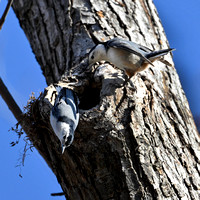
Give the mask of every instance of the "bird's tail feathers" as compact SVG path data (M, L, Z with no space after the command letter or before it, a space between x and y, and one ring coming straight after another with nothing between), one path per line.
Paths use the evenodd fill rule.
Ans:
M152 52L149 53L145 56L150 60L155 60L155 59L165 55L170 52L176 50L173 48L167 48L169 49L165 49Z

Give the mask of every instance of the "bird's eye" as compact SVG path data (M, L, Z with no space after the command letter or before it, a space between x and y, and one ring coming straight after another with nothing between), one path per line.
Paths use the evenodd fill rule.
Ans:
M94 59L94 55L93 56L92 54L91 59Z

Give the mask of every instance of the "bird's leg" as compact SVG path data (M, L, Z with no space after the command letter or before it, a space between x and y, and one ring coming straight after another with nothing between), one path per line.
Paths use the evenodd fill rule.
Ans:
M132 76L136 75L134 74L136 73L130 70L128 70L126 69L125 71L127 78L124 83L123 86L123 87L129 82L132 77Z
M123 96L120 101L116 107L116 110L118 110L125 98L127 94L127 88L125 86L136 73L137 72L134 72L130 70L125 70L126 80L124 82L123 87L122 85L123 89Z
M130 81L131 77L127 76L125 81L124 82L122 87L126 87L124 86Z

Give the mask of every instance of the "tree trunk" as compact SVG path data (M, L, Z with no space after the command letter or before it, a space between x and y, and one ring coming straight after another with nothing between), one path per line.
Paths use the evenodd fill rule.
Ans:
M169 46L162 26L155 7L151 0L140 0L136 1L126 0L89 0L58 1L44 0L22 0L13 2L13 8L26 35L49 86L39 98L31 103L22 123L28 136L54 173L64 192L67 199L84 199L88 200L113 199L200 199L200 139L186 98L181 86L178 76L174 67L169 67L159 62L155 62L155 67L151 66L146 70L135 75L126 86L122 87L124 80L124 73L108 64L100 63L101 67L88 69L86 63L86 54L93 45L96 39L105 41L115 36L123 37L153 49L163 49ZM55 98L55 87L49 84L58 83L71 88L77 92L80 99L81 115L74 142L62 156L60 142L53 132L49 120L49 113ZM170 55L164 57L168 62L173 63Z

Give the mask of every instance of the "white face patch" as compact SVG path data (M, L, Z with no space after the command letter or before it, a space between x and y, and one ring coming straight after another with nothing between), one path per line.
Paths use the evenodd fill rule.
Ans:
M97 45L93 50L92 49L89 55L89 64L95 64L93 63L98 62L104 60L105 60L106 52L105 48L103 44L101 44Z
M62 139L64 136L68 137L70 133L70 128L69 124L65 123L62 122L61 125L61 135Z
M91 64L95 62L94 60L95 58L95 50L93 50L89 55L89 64Z

